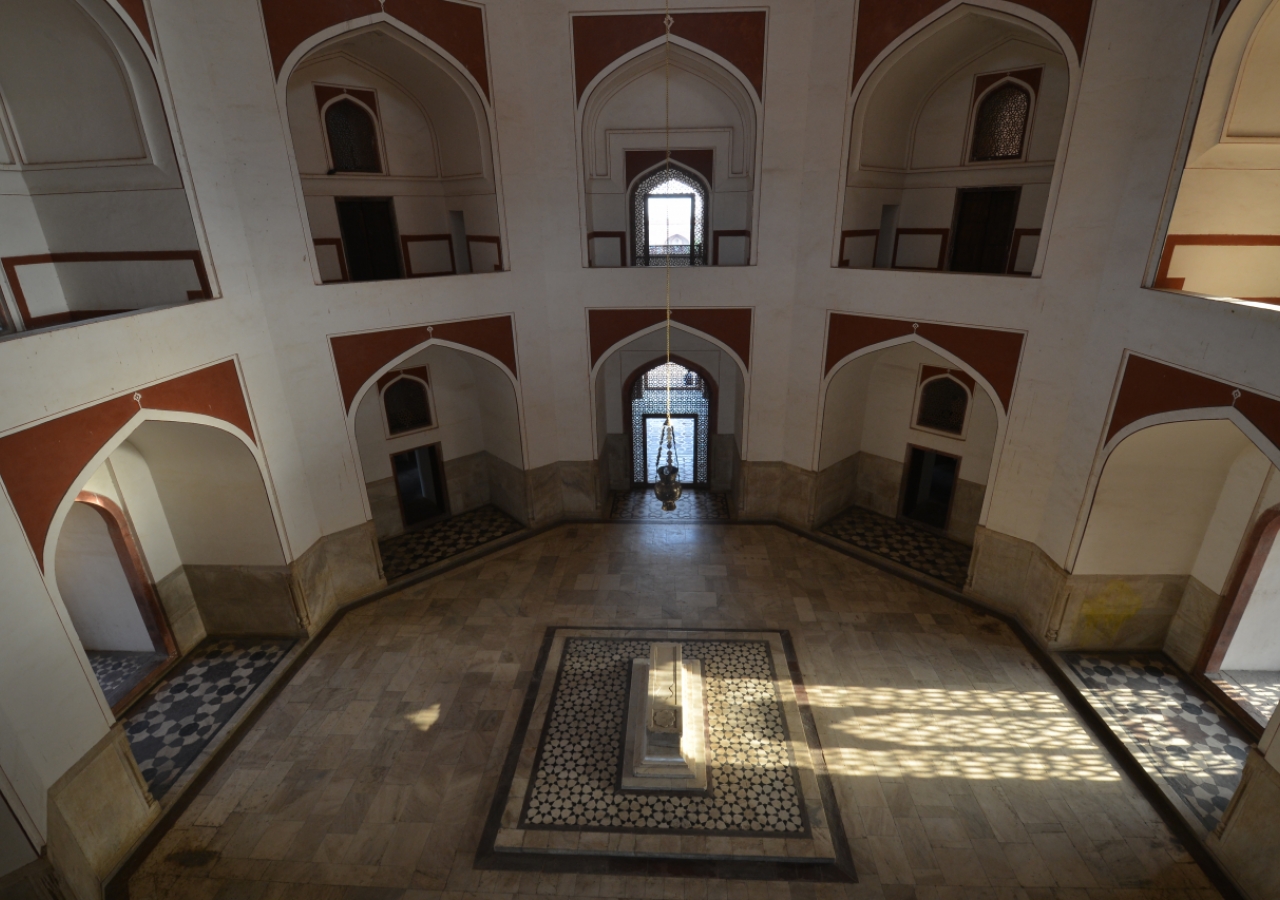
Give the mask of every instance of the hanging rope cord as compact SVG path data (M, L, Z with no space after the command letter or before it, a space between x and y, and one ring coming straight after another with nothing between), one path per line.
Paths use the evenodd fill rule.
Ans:
M671 291L670 287L671 271L670 213L666 216L665 291L666 382L666 420L664 430L667 436L668 454L668 464L671 464L671 453L674 442L674 429L671 417ZM670 127L670 50L671 28L674 23L667 3L665 7L664 24L665 29L664 52L664 123L665 145L665 169L669 175L671 167Z

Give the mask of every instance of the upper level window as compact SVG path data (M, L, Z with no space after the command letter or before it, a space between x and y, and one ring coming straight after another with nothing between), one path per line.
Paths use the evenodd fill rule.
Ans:
M388 431L391 436L432 427L433 422L426 384L418 378L398 378L386 388L383 394L383 400Z
M968 401L968 393L964 387L954 379L947 377L939 377L926 382L921 391L916 421L918 427L959 435L963 433Z
M679 169L673 167L660 169L639 182L633 195L634 266L693 266L706 264L705 218L707 193L700 181Z
M350 99L340 99L330 105L325 112L325 124L332 161L332 172L351 172L380 173L382 169L376 127L373 117L364 107Z
M977 162L1021 159L1030 108L1030 93L1012 82L1007 82L989 93L980 103L975 120L970 161Z

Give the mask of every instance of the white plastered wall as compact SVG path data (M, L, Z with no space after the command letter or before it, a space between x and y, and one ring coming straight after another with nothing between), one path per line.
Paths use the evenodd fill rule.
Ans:
M55 573L60 593L80 640L87 650L126 651L153 651L154 647L105 521L97 511L84 503L76 503L69 512L59 536L56 558Z

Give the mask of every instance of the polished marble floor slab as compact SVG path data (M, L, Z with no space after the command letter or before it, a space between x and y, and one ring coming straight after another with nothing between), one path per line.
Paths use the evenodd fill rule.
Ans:
M165 654L152 652L87 650L86 652L95 676L109 705L114 707L153 672L167 662L168 658Z
M710 900L1209 900L1219 895L1147 801L1081 723L1044 671L1003 623L792 533L772 526L584 524L561 526L348 613L289 680L139 866L128 883L132 900L250 898L457 900L560 896ZM549 626L622 628L787 630L859 878L856 885L689 877L676 865L646 874L488 870L476 867L476 854Z
M1188 681L1160 654L1101 655L1075 652L1058 654L1083 686L1085 695L1149 773L1163 781L1206 835L1218 826L1240 779L1250 739Z
M495 506L484 506L449 518L439 523L380 540L379 545L385 576L388 582L519 530L524 526Z
M821 532L940 580L957 588L963 588L966 581L972 548L901 520L888 517L857 507L853 507L834 518L820 528Z
M1265 727L1280 704L1280 672L1275 671L1225 670L1217 674L1208 676L1229 696L1234 700L1261 725Z
M131 710L123 725L136 762L154 798L160 800L276 666L295 642L290 640L220 638L207 640L194 650L187 659L156 685L147 697Z
M638 519L643 520L686 520L727 521L731 518L728 494L711 492L705 489L695 489L685 485L681 498L676 502L676 510L664 510L661 503L657 500L651 488L614 492L611 507L610 518L618 520Z

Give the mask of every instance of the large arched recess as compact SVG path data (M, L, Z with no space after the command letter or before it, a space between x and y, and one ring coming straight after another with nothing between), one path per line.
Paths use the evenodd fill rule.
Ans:
M879 506L868 497L858 501L856 457L864 452L865 417L871 393L869 379L878 362L910 374L909 382L892 378L885 396L891 398L887 407L874 411L878 421L880 444L921 446L961 457L960 481L969 483L968 511L948 531L951 536L972 545L974 528L985 525L1009 419L996 389L981 372L958 355L916 334L910 334L863 347L835 362L824 377L819 394L812 463L818 477L812 523L817 526L851 504L863 505L888 515L896 515L897 496L880 498ZM953 371L971 383L967 427L959 440L914 428L915 400L926 374L923 366ZM882 471L880 481L896 485L902 473ZM849 404L857 406L857 415L850 415ZM897 463L903 461L890 455L884 459Z
M1016 187L1021 192L1004 274L1039 275L1043 266L1062 170L1081 78L1080 59L1072 39L1055 21L1021 5L994 0L949 0L890 43L862 71L847 102L832 266L948 270L960 188ZM1011 81L1031 94L1031 107L1022 156L1016 159L973 163L969 153L977 103L992 87Z
M509 269L494 109L485 91L468 68L436 42L384 12L323 29L297 45L282 63L277 80L278 103L285 119L294 184L312 245L310 257L316 283L353 280L336 205L337 199L379 197L392 201L399 274L379 277L425 277ZM383 170L375 173L333 172L322 112L335 98L350 98L373 115Z
M589 371L593 449L597 461L602 497L614 490L629 490L632 485L632 461L628 423L624 420L625 394L637 371L666 359L665 323L658 323L625 336L603 351ZM706 333L677 322L671 322L671 354L697 366L716 385L709 448L710 490L737 492L741 463L745 453L750 392L750 374L744 362L726 343Z
M1119 430L1102 446L1068 559L1069 578L1050 616L1047 638L1059 646L1095 649L1125 648L1162 649L1185 669L1203 668L1202 652L1231 583L1242 564L1247 537L1263 512L1280 501L1280 451L1237 409L1228 407L1183 410L1144 417Z
M382 365L355 391L347 411L348 438L362 488L366 518L374 521L380 539L393 535L398 529L384 527L388 513L395 514L395 493L385 497L377 493L388 476L370 464L374 457L440 443L452 514L490 502L524 524L534 518L525 477L527 445L519 380L498 358L463 344L434 338L413 346ZM397 437L382 432L371 441L371 428L383 426L379 386L387 376L403 371L415 374L424 369L431 390L435 420L430 428Z
M77 632L56 584L58 540L73 505L85 490L108 498L128 513L143 560L181 653L188 651L207 635L265 634L296 635L302 633L308 617L295 600L276 500L264 475L264 459L251 437L233 424L211 416L142 408L100 448L73 481L54 513L40 553L47 584L56 609L70 635ZM75 649L108 717L111 710L94 679L82 646Z
M709 187L706 233L708 264L754 264L756 249L752 238L758 227L763 105L749 78L727 60L701 46L673 35L669 49L661 38L648 42L616 59L588 82L576 109L576 123L581 176L583 230L583 265L597 267L628 266L628 246L634 222L628 203L638 173L652 168L665 155L664 120L665 74L669 65L671 77L671 128L676 131L671 148L673 160L697 172Z
M172 106L157 59L138 23L105 0L44 0L38 3L7 3L0 10L0 164L7 172L0 213L7 226L0 237L7 329L31 330L212 297L218 293L185 163L171 132Z
M1207 31L1197 79L1198 102L1189 107L1183 142L1169 185L1161 229L1152 252L1146 283L1157 289L1184 292L1211 299L1272 307L1280 305L1280 191L1273 174L1280 165L1280 7L1276 0L1240 0L1224 15L1220 14Z

